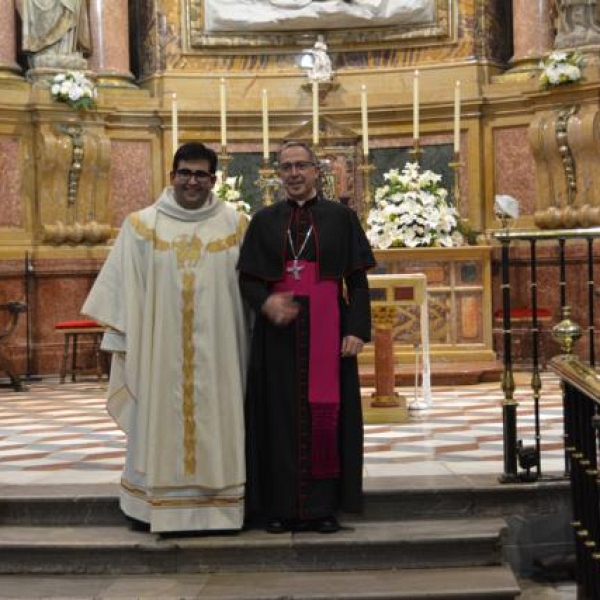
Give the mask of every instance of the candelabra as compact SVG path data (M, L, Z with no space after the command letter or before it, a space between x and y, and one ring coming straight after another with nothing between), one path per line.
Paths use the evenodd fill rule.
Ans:
M456 210L460 212L460 169L461 165L460 158L460 151L454 151L453 157L451 163L450 161L449 166L453 171L453 202Z
M413 138L413 146L410 151L410 155L412 156L414 162L420 163L421 157L423 153L423 150L420 144L419 138Z
M277 176L277 171L273 168L268 159L263 159L262 165L259 169L259 178L255 183L261 191L261 197L262 205L265 206L271 205L275 200L275 195L280 187L281 183Z
M221 145L221 152L218 157L219 161L220 168L222 172L223 181L225 181L228 175L229 165L233 157L227 153L227 149L226 145Z
M358 166L358 169L362 176L363 198L363 205L361 223L366 229L368 215L373 203L373 198L371 182L371 173L375 170L375 166L369 162L368 156L364 156L364 163Z

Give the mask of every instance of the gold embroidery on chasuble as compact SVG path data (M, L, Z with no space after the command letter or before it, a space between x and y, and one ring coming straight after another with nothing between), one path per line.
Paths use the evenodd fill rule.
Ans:
M133 215L130 220L134 228L139 235L153 244L156 251L175 251L178 271L182 271L182 329L181 333L183 357L183 392L182 405L183 419L184 471L186 475L195 474L197 465L196 454L196 423L194 413L194 366L195 348L193 342L193 333L196 278L195 270L202 256L203 243L196 231L191 235L186 234L178 236L169 242L158 237L155 230L143 224L137 215ZM235 234L206 243L206 252L214 253L224 251L240 243L248 223L246 219L240 219Z
M131 495L141 498L153 505L153 506L166 508L211 506L218 507L226 507L230 505L238 505L243 498L243 495L237 494L232 494L225 496L221 495L217 497L211 494L204 497L200 496L181 498L166 498L148 497L148 493L146 489L137 486L128 480L122 479L121 484L127 491Z

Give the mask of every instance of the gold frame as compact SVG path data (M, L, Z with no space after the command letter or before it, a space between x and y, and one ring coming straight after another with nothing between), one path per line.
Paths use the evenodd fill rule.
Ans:
M184 44L185 52L204 54L246 54L255 53L257 48L269 48L272 53L296 52L298 47L305 47L307 38L311 31L304 30L277 32L237 33L228 32L208 34L204 31L204 0L186 0L183 18ZM327 42L339 51L378 49L392 42L402 41L410 45L419 45L426 41L428 46L438 43L447 43L453 40L456 34L455 20L457 0L436 0L434 21L429 23L370 28L327 30Z

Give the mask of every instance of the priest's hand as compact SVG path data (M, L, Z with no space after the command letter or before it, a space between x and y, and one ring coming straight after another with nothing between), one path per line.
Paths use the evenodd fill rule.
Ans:
M276 292L269 296L262 306L261 310L274 325L281 326L285 326L295 319L299 311L299 305L293 300L294 296L293 292Z
M364 344L363 340L355 336L351 335L347 335L342 339L341 350L341 355L344 357L355 356L363 350Z

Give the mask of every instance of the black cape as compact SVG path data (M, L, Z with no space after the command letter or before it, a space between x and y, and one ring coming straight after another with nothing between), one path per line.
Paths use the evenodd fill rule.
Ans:
M296 321L285 327L275 327L262 314L259 309L268 296L270 285L283 278L286 257L287 233L293 210L291 203L279 202L258 212L251 221L242 246L238 265L243 296L257 314L253 331L246 403L246 428L247 466L246 507L249 521L261 521L267 518L320 518L340 509L350 512L360 511L362 499L363 430L357 357L341 358L340 363L341 397L339 434L340 480L314 481L306 457L311 455L306 445L310 443L310 412L303 382L306 361L302 349L308 346L308 329L306 298L295 298L303 307ZM351 333L367 342L371 336L370 302L365 271L376 264L368 242L354 211L338 203L319 198L307 203L314 234L312 245L313 259L317 261L320 278L339 280L340 338ZM346 283L347 294L342 294L342 280Z

